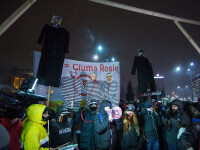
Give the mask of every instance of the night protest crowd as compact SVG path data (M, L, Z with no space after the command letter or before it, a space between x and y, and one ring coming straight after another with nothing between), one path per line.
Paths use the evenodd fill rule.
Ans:
M69 78L67 75L61 79L61 75L65 54L68 52L70 33L65 29L60 26L62 18L53 15L51 25L44 25L38 40L38 44L43 45L40 61L37 73L38 84L48 86L59 87L61 82L63 101L64 105L60 105L56 108L56 112L52 109L48 107L48 101L30 103L25 107L21 107L21 103L13 97L0 93L0 150L71 150L75 149L86 150L175 150L200 150L200 140L199 136L200 130L200 100L196 103L183 102L179 100L174 100L166 104L160 103L154 99L150 100L136 101L132 104L125 105L121 101L118 108L112 107L119 103L117 95L121 95L118 89L119 84L116 80L112 80L111 72L106 74L106 80L103 82L97 82L97 73L92 73L91 81L87 83L87 90L84 90L85 86L83 81L84 89L81 93L81 79L76 77L76 70L71 70ZM148 93L156 91L152 67L151 64L145 56L143 49L138 49L138 56L135 57L131 74L135 75L137 69L138 77L138 90L140 94ZM88 105L80 104L79 109L75 112L70 105L74 101L82 103L85 99L81 99L82 94L88 96ZM101 91L103 83L104 91L103 97ZM81 72L80 76L88 75ZM122 115L119 115L119 110L122 110ZM31 97L27 100L31 102Z
M92 100L87 108L82 107L81 106L77 112L72 112L69 108L65 108L62 104L58 106L56 112L42 104L31 104L26 110L26 115L21 118L16 117L20 113L17 110L8 112L4 117L0 118L1 122L0 123L0 150L18 150L23 149L27 150L46 149L54 150L58 149L62 150L67 149L94 150L121 150L170 150L200 150L199 146L200 142L199 138L200 126L200 101L195 103L183 102L179 100L175 100L165 105L153 99L151 100L147 100L144 104L137 103L126 105L119 103L123 113L119 119L114 119L111 112L112 104L109 100L103 100L98 109L96 100Z
M21 107L18 100L4 93L0 95L0 130L0 150L71 150L75 149L86 150L161 150L200 150L199 144L200 144L199 136L200 128L200 99L198 103L184 103L178 99L166 104L160 103L154 99L150 100L151 96L146 97L140 95L139 100L131 104L126 105L121 102L118 107L118 100L117 95L120 95L117 81L113 80L110 72L106 74L106 81L102 82L96 80L98 73L92 73L91 81L87 83L87 91L85 84L81 80L76 77L77 72L71 69L70 76L61 78L62 96L62 100L64 105L60 105L56 108L56 112L48 107L49 100L37 101L33 102L31 97L25 99L28 103L25 107ZM64 61L63 52L60 54L56 49L57 55L54 52L54 48L52 55L43 57L43 55L50 55L48 51L42 52L39 68L37 76L39 84L49 86L58 87L61 75L63 62ZM138 49L138 56L135 57L131 74L135 75L137 69L138 77L138 90L140 94L143 93L156 91L152 68L151 64L144 55L144 50ZM41 32L41 38L46 37L60 37L51 35L55 32L60 28L45 25L44 30L46 33ZM61 28L60 29L64 31L63 36L67 42L69 39L69 34ZM56 55L62 56L62 61L59 62L60 67L58 67ZM88 101L80 97L88 94ZM45 67L45 62L56 63ZM65 43L64 49L68 47ZM53 69L57 67L60 71ZM54 42L47 42L47 45ZM78 110L74 110L75 106Z

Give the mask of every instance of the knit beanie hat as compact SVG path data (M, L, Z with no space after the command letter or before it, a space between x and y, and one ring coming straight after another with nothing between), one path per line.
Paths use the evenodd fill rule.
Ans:
M127 105L126 110L127 111L133 111L133 109L131 105Z

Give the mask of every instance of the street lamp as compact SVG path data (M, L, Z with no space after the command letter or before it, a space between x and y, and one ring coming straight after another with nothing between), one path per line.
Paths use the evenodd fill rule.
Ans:
M192 78L193 70L189 68L186 70L189 72L190 78L190 83L191 87L192 97L191 96L193 102L193 98L192 85ZM194 63L192 61L189 66L193 67L194 65Z
M93 59L94 57L94 60L98 60L99 56L98 58L98 55L94 55Z
M100 53L103 49L104 48L100 45L99 46L98 44L97 49Z
M192 62L191 61L190 66L194 66L194 63Z
M111 60L114 62L115 60L115 58L113 56Z
M176 69L177 72L181 70L180 66L179 68L178 66Z
M183 97L183 88L182 88L179 86L176 88L181 90L181 95L183 100L184 95Z
M192 76L194 72L192 68L193 68L195 64L193 63L195 62L191 62L191 64L190 62L188 66L190 67L187 69L188 74L189 72L190 80L190 85L191 89L192 97L191 97L193 101L192 85ZM177 66L175 70L177 71L175 72L179 72L181 69L181 68L179 65L178 68Z
M187 94L186 95L186 91L183 90L187 90L189 86L187 85L182 87L180 86L178 86L177 89L180 90L181 90L181 96L183 100L184 100ZM180 93L180 92L179 91L179 93Z
M104 47L102 45L98 45L96 48L97 51L100 52L104 51L104 54L102 53L100 57L101 58L103 58L103 61L108 62L112 61L113 62L117 60L113 57L108 55L108 53L107 49L104 50ZM98 60L100 58L96 55L92 58L94 58L94 60ZM103 55L105 56L102 56Z

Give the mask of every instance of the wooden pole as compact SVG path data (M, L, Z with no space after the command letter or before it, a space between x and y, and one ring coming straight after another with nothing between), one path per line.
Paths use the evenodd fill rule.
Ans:
M24 12L25 14L25 11L29 9L37 0L28 0L18 8L15 12L0 25L0 36L16 21Z
M49 84L48 96L47 103L47 107L49 107L50 96L51 90L51 86ZM50 131L49 127L49 123L50 123L48 119L48 132L47 130L48 137L50 132L49 129Z
M135 7L122 4L114 2L113 2L106 0L88 0L96 3L99 3L105 5L114 7L122 9L131 11L144 14L146 15L155 16L153 17L158 17L170 20L176 20L180 22L183 22L191 24L200 25L200 21L197 21L183 18L169 15L156 12Z
M51 86L49 86L48 95L47 103L47 107L49 107L50 95L51 91L49 90L51 90Z
M174 22L176 25L185 36L193 46L199 53L200 55L200 48L199 47L192 38L183 27L179 22L175 20Z

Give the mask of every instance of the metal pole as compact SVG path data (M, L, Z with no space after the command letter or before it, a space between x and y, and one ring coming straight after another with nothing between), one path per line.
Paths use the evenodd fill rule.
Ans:
M37 0L27 0L24 4L19 7L15 12L0 25L0 36L16 21L24 12L25 14L25 11L29 9Z
M190 42L199 53L200 53L200 48L198 46L191 37L178 22L178 21L187 23L191 24L200 25L200 21L197 21L183 18L169 15L156 12L135 7L122 4L114 2L113 2L106 0L88 0L96 3L98 3L109 6L118 8L139 13L152 16L166 19L171 20L175 21L174 22L177 26Z
M199 47L192 38L183 27L176 19L174 22L180 30L185 36L197 51L200 53L200 48Z
M184 100L183 92L183 88L181 88L182 96L182 100Z
M176 20L182 22L188 23L191 24L200 25L200 21L197 21L183 18L169 15L156 12L135 7L122 4L114 2L113 2L106 0L89 0L89 1L102 4L105 5L118 8L127 10L139 13L142 13L143 14L152 16L166 19L171 20Z

